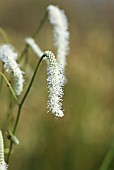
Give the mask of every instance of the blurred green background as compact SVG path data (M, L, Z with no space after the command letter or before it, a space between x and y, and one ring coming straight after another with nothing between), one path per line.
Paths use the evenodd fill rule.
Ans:
M33 86L23 108L17 131L17 135L20 141L20 146L14 146L9 169L14 170L94 170L98 170L102 164L103 160L109 149L114 137L114 55L114 1L112 0L50 0L0 0L0 26L6 31L12 45L20 52L24 49L24 38L33 34L43 17L46 11L46 7L50 4L54 4L65 10L67 16L69 21L70 39L70 53L67 59L67 64L66 73L68 82L65 88L65 93L63 106L65 110L65 116L61 119L56 119L51 114L47 113L46 103L47 101L46 76L46 64L42 62ZM53 45L52 29L47 19L39 33L36 39L42 50L51 50L56 53L56 50ZM4 92L3 88L2 97L0 100L0 110L1 120L6 116L8 96L8 91ZM36 57L30 52L29 62L30 62L31 71L33 70L36 62ZM109 170L114 170L114 158L110 165ZM27 76L26 75L26 87L31 77ZM3 38L0 34L0 42L5 43ZM13 114L15 119L16 114L16 110Z

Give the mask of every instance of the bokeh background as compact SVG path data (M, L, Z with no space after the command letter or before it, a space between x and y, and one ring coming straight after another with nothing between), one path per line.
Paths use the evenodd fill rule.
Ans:
M42 62L31 90L24 105L17 131L17 135L20 141L20 146L14 146L9 168L9 170L92 170L98 170L100 167L114 139L114 55L114 0L18 0L0 0L0 25L6 32L11 44L13 44L20 54L24 47L24 38L33 34L45 14L47 6L50 4L58 5L62 9L64 9L69 20L70 42L70 53L67 59L66 75L67 75L68 82L65 88L65 93L63 106L65 110L65 116L61 119L56 119L51 114L47 113L46 103L47 101L46 76L46 64ZM51 50L56 53L56 50L53 45L53 40L52 29L47 18L36 39L42 50ZM7 88L4 83L4 89L2 89L2 95L0 99L0 117L1 121L4 120L7 112L8 94ZM26 77L26 81L25 88L26 88L35 66L37 59L35 55L30 50L29 63L31 71ZM108 170L114 170L114 159L112 159ZM0 35L0 43L5 43L4 37ZM15 120L16 114L16 107L13 116L13 120Z

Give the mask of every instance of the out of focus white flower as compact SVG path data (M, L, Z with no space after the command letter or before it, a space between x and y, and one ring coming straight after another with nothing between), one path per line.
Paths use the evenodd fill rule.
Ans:
M63 74L63 70L62 69L58 64L53 53L51 51L47 51L43 54L47 59L48 61L47 74L48 90L49 94L48 98L49 96L48 107L49 111L52 111L52 115L53 114L57 117L63 117L64 115L62 108L62 98L64 94L63 89L65 79Z
M20 95L23 89L24 80L23 76L23 72L20 70L19 66L16 61L16 60L18 56L19 55L15 52L14 51L13 47L11 45L7 44L3 45L1 45L0 48L0 60L4 63L4 67L6 70L6 71L10 73L11 71L13 74L13 75L15 83L14 90L16 95Z
M25 39L25 43L30 46L34 53L35 53L40 59L43 54L43 52L38 45L39 44L36 44L35 40L32 38L28 37Z
M14 47L9 44L3 44L5 45L1 45L0 48L1 49L3 50L0 52L0 55L2 55L2 57L6 58L7 54L9 57L9 58L13 58L15 61L18 57L17 51L16 53L14 49L15 48L12 48ZM2 52L2 53L1 54L1 52Z
M57 49L57 62L64 68L66 64L66 55L68 54L69 50L69 34L70 36L68 29L68 23L67 18L63 10L61 10L57 7L53 5L49 5L47 8L49 16L49 20L53 27L54 41L55 46Z
M4 156L4 145L3 138L1 130L0 131L0 170L7 170L7 164L5 163Z

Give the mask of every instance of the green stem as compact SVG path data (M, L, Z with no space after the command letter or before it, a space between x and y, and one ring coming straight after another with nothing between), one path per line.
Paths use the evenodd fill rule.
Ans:
M0 96L1 94L3 82L3 76L1 76L0 85ZM2 63L2 72L4 75L4 67Z
M9 43L9 40L7 35L4 29L0 27L0 33L3 37L6 43Z
M33 32L32 38L34 38L35 39L37 34L38 34L44 23L47 17L47 10L43 18L40 23L40 24L34 33Z
M27 96L31 88L36 75L37 71L42 60L44 56L42 56L38 62L34 71L34 73L31 80L29 85L24 96L21 101L18 108L17 118L16 119L13 131L14 136L15 135L19 120L21 112L22 107ZM13 145L12 141L11 141L9 149L9 153L7 159L7 163L9 163L9 161L12 149Z
M40 24L37 28L35 32L33 33L32 38L34 38L35 39L37 34L38 34L44 23L47 17L47 12L46 12L43 18L40 23ZM20 62L24 55L28 53L29 47L29 46L30 45L26 44L21 54L19 61Z
M109 167L112 160L113 160L114 154L114 139L105 157L99 170L108 170Z
M4 120L6 120L6 124L10 122L12 115L12 111L14 107L14 103L15 105L11 91L10 93L9 96L10 94L9 98L10 100L9 101L9 105L8 110L6 116L8 117ZM5 124L5 123L4 122L4 124ZM8 126L8 125L7 124L7 126Z
M27 90L22 100L20 105L24 105L23 104L29 92L34 80L38 69L41 62L44 57L43 55L38 62L34 71L34 73L31 80Z
M13 89L11 85L5 76L1 71L0 73L2 77L3 77L7 84L10 89L11 92L17 104L19 105L18 100Z

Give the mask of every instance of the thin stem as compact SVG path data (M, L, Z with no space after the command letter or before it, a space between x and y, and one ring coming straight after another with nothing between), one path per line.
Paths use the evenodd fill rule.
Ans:
M7 35L4 29L0 27L0 33L3 37L6 43L9 43L9 40Z
M13 131L13 134L15 134L17 125L18 123L21 111L22 105L19 105L17 116L15 124ZM8 156L7 159L7 164L9 164L9 162L12 150L13 146L13 142L11 141L10 143Z
M6 121L9 122L10 122L10 120L12 116L12 112L14 105L13 101L14 103L13 97L11 92L10 91L9 97L10 101L9 99L9 105L8 110L6 116L7 114L7 118Z
M46 12L43 18L40 23L40 24L37 28L35 32L33 33L32 38L34 38L35 39L37 34L38 34L43 25L45 21L47 16L47 12ZM19 61L22 61L20 60L24 57L23 56L27 54L29 49L29 45L27 44L26 44L21 54Z
M27 51L26 55L23 66L24 66L25 70L26 70L29 58L29 53Z
M20 105L24 105L23 104L29 92L34 80L38 69L41 62L44 57L43 55L39 60L34 71L34 73L31 80L27 90L20 104Z
M26 44L22 52L18 61L19 62L20 62L25 54L27 55L29 49L29 45L27 44Z
M32 38L34 38L35 39L37 34L38 34L44 23L47 17L47 10L43 18L40 23L40 24L34 33L33 32Z
M16 119L13 131L14 136L15 135L19 120L21 112L22 107L27 96L31 88L36 75L37 71L42 60L44 56L42 56L38 62L34 71L34 73L31 80L29 85L24 96L21 101L18 108L17 118ZM11 141L10 146L9 150L10 148L9 153L7 159L7 163L9 163L9 161L12 149L13 145L12 141Z
M36 67L32 78L29 85L27 90L20 104L19 105L17 116L13 131L13 134L15 134L17 127L20 116L21 111L22 107L23 104L29 92L35 77L36 73L41 62L44 56L42 56L39 61ZM47 16L47 12L46 12L44 17L41 21L40 24L32 36L34 39L36 36L39 32L44 23ZM26 44L24 49L21 54L19 61L22 61L20 60L24 57L23 56L28 54L29 47L30 46ZM9 153L7 159L7 164L9 161L13 145L12 140L10 144Z
M113 159L114 155L114 139L105 157L99 170L108 170L110 164Z
M19 105L18 100L13 89L11 85L5 76L1 71L0 73L2 77L3 77L7 84L10 89L11 92L17 104Z
M15 133L18 123L20 115L20 112L23 104L30 90L30 88L31 88L36 74L40 64L44 56L42 56L38 62L37 64L33 75L29 85L23 98L22 99L22 100L19 106L19 109L17 117L14 128L13 132L15 135Z
M0 96L1 94L3 82L3 76L1 76L0 85ZM3 63L2 64L2 72L4 75L4 70Z

